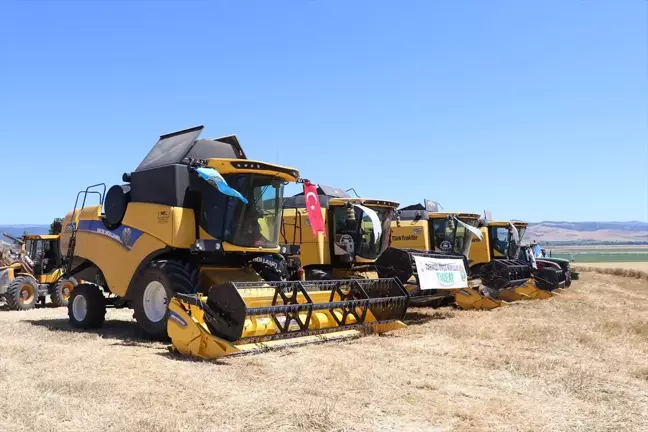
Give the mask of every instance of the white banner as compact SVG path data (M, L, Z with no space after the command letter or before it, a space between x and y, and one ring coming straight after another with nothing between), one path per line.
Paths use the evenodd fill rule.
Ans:
M459 289L468 287L467 274L464 265L463 259L447 259L418 256L414 255L421 290L436 289Z

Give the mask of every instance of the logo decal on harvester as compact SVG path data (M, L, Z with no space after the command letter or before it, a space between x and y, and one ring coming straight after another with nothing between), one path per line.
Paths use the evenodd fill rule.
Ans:
M159 211L157 215L158 221L158 222L163 223L164 223L168 222L169 218L169 211L167 210L163 210L165 211Z
M131 228L127 227L121 232L120 238L123 244L126 245L130 244L130 241L132 236L132 232Z
M107 229L103 223L103 222L95 220L81 220L78 225L78 231L94 233L105 236L117 242L125 248L130 250L141 236L143 232L137 229L123 225L113 230Z
M173 311L169 311L169 319L176 322L177 323L181 326L183 327L187 327L187 322L179 315L175 312Z
M418 235L396 235L392 237L393 242L394 241L409 241L418 240Z
M452 245L448 240L444 240L440 245L440 249L445 252L448 252L452 250Z
M65 232L70 232L74 231L76 227L76 223L68 223L65 228Z

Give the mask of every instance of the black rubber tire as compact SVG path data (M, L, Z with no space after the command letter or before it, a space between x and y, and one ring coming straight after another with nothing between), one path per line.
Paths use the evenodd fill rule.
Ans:
M134 312L134 316L145 337L153 340L168 341L167 327L168 309L160 320L155 322L147 317L144 307L144 294L147 287L150 283L155 281L160 282L166 292L167 308L171 299L175 293L183 293L188 294L196 292L198 287L198 271L192 264L175 260L155 260L142 270L132 288L132 305Z
M71 292L66 296L64 293L64 288L67 283L72 283L73 287L77 287L78 283L75 278L61 278L54 287L54 291L50 294L50 299L53 304L58 307L62 307L67 306L73 289L69 291Z
M18 276L11 281L7 287L5 298L8 309L17 311L34 309L39 299L39 287L37 281L33 278L29 276ZM22 287L28 284L31 288L31 297L29 297L28 301L24 301L21 294L22 292Z
M95 284L85 282L76 286L69 297L68 308L68 314L70 323L72 327L83 329L93 329L100 328L103 324L105 320L106 308L106 299L100 287ZM74 302L77 297L83 297L86 303L86 313L84 317L80 318L74 315Z

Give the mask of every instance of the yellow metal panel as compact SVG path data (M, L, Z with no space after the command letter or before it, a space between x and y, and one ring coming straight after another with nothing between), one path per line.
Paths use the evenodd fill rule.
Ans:
M207 159L207 166L214 168L221 174L248 173L252 173L262 175L267 175L279 178L289 182L294 182L299 175L298 171L294 168L271 164L259 161L235 159ZM250 166L249 167L237 168L232 165L232 163L239 163ZM292 175L283 171L287 170L295 175ZM259 166L267 167L267 169L260 169Z
M469 257L471 267L480 264L488 263L491 259L490 252L490 240L488 231L486 227L482 227L480 230L482 234L482 240L481 240L475 236L473 236L469 253Z
M77 244L74 255L90 260L100 268L111 291L116 295L125 296L130 282L139 264L152 252L165 248L167 244L144 232L131 249L127 249L119 242L105 235L93 232L79 231L77 235Z
M397 222L393 221L391 225L391 246L397 248L408 248L425 251L430 250L429 233L428 220L419 220L417 221L402 221L399 228Z
M388 200L365 198L331 198L328 202L329 207L338 207L346 205L347 203L363 205L369 202L372 207L397 208L399 204L398 202L388 201Z
M331 263L329 240L327 237L313 235L311 227L309 223L306 209L302 208L298 211L293 208L284 209L283 216L283 232L285 236L280 240L288 244L296 244L300 245L300 254L299 256L302 266L317 265L326 265ZM321 209L328 237L328 215L327 209ZM300 228L295 229L295 221Z
M188 242L186 236L181 236L185 243L181 244L175 244L176 230L179 226L175 224L176 210L181 221L185 209L177 209L174 207L155 204L134 202L136 203L129 203L122 224L139 230L147 233L169 246L184 248L188 248L192 242ZM195 226L195 222L189 221L187 217L184 222L189 224L189 229ZM193 217L193 211L189 210L189 211ZM184 232L186 233L187 228L183 228Z
M171 245L177 248L181 248L188 249L195 241L195 215L193 210L184 208L175 207L171 207L172 230ZM157 217L161 217L159 213Z
M475 220L480 218L480 214L470 213L448 212L429 212L429 219L445 219L449 216L455 216L461 219L470 219Z
M59 235L39 235L29 234L25 236L24 237L25 240L40 240L38 239L45 240L55 240L59 238Z
M51 273L43 275L41 275L36 279L40 282L38 283L47 284L51 284L56 283L62 276L63 272L64 271L60 269L56 269Z

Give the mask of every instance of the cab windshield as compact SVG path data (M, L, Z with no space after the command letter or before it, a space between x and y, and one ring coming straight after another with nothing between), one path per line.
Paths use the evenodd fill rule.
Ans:
M223 175L229 186L239 192L248 200L247 204L237 198L223 194L206 182L202 181L202 203L201 226L212 236L235 245L245 247L257 247L270 248L277 247L281 219L280 206L283 199L284 181L271 176L251 174Z
M392 208L372 206L364 206L376 212L381 226L380 234L377 239L374 230L374 223L369 215L358 207L349 208L340 206L333 209L335 228L335 242L338 250L338 248L366 259L376 259L384 251L387 246L390 230L393 211Z
M471 244L473 233L467 229L453 218L445 218L441 219L433 219L430 221L432 226L431 240L435 252L448 253L454 253L462 255L467 255ZM477 219L459 219L468 226L477 226Z
M494 258L495 257L508 257L515 258L518 254L520 244L513 239L510 227L506 226L499 226L489 228L490 236L490 241Z

